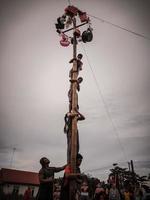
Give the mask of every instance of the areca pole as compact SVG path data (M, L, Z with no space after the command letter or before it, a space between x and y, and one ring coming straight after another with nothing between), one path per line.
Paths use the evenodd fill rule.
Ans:
M73 69L72 67L73 71L72 78L74 81L72 83L72 110L75 114L77 107L78 103L77 93L77 75L78 77L77 70L77 59L76 61L77 47L76 36L73 32ZM71 139L71 158L70 162L72 171L74 173L76 173L76 164L77 148L77 116L76 116L72 118L72 122ZM76 20L74 16L73 21L73 26L75 32L76 26Z
M68 162L70 163L71 171L76 177L77 169L77 155L79 148L78 129L77 125L78 119L78 114L80 114L78 110L78 97L77 90L79 86L78 78L79 70L80 66L82 63L77 55L77 37L78 37L82 38L79 40L85 42L83 43L89 42L91 41L93 37L92 33L92 29L90 29L90 23L88 29L82 33L81 37L80 32L77 28L78 28L88 23L89 23L89 17L87 17L86 12L84 12L73 6L68 6L65 10L65 14L62 15L62 17L57 18L57 22L56 27L57 31L62 38L60 42L61 45L65 47L69 45L70 43L68 39L69 37L65 34L67 33L72 30L73 30L73 34L71 37L71 42L73 44L73 54L71 74L71 81L70 79L71 84L69 92L71 89L71 94L69 98L71 97L69 108L69 115L71 111L71 113L70 122L68 126L67 121L64 122L67 124L67 130L65 133L67 133L68 149ZM75 198L76 191L77 187L77 184L76 179L72 179L69 181L70 183L69 200L74 200ZM73 25L72 28L62 31L65 27L66 24L68 28L68 21L70 25ZM77 25L76 23L76 19L77 15L80 18L81 24ZM78 33L75 31L79 31ZM67 18L68 20L65 19Z

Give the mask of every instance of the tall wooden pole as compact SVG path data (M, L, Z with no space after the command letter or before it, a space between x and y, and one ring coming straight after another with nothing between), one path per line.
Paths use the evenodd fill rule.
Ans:
M73 30L74 28L73 35L73 61L72 74L71 78L72 80L71 85L72 83L72 99L71 112L75 113L77 109L78 102L77 93L77 79L78 75L77 68L77 59L76 61L77 53L77 45L76 36L74 33L74 32L76 28L76 20L74 16L73 21ZM76 116L72 118L71 135L71 158L70 162L72 171L74 173L76 173L76 166L77 148L77 116ZM69 192L70 200L74 200L75 198L77 186L75 179L74 179L70 181L70 190Z
M75 80L77 80L78 73L77 72L77 62L76 58L77 50L77 46L76 37L74 33L73 34L73 59L74 57L73 64L73 72L72 77L71 77L74 81L70 84L72 84L72 111L73 113L76 112L77 106L78 105L77 98L77 82ZM74 174L76 171L76 164L77 148L77 116L76 116L72 118L72 122L71 139L71 167ZM73 27L75 31L76 25L76 20L74 16L73 21Z
M71 172L74 173L69 177L75 177L74 179L70 179L69 182L69 189L70 187L69 194L69 200L76 200L75 196L77 189L76 173L80 170L77 166L77 154L79 150L79 146L78 131L77 123L79 119L83 118L78 116L82 116L78 111L78 96L77 91L81 90L79 85L82 81L80 76L80 80L79 81L78 76L79 70L82 70L82 65L81 58L82 60L82 55L81 53L78 57L77 54L77 38L80 34L80 32L78 32L77 28L89 23L89 17L85 15L87 13L83 12L76 7L72 6L68 6L65 10L65 14L62 15L62 17L57 18L56 28L58 33L62 36L62 38L60 42L61 45L65 47L69 45L70 44L69 37L64 34L69 31L73 30L73 37L71 38L71 42L73 45L73 59L69 62L73 64L72 68L70 71L71 78L70 82L71 82L70 90L68 91L69 103L69 111L65 116L65 123L64 132L67 133L67 160L69 163L71 168ZM90 27L90 25L88 30L84 32L84 39L83 42L89 42L92 40L93 36ZM70 19L73 24L73 27L67 30L61 31L63 30L66 24L66 28L69 25ZM80 19L81 23L80 25L76 25L76 17L77 15Z

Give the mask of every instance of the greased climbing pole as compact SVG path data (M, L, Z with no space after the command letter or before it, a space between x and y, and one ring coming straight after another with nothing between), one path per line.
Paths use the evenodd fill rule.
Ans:
M76 53L77 47L76 40L76 36L74 33L73 37L73 66L71 74L72 90L72 95L71 99L72 104L71 107L71 111L74 115L76 113L77 109L78 102L77 97L77 75L78 77L77 70L77 66ZM72 118L71 135L71 158L70 162L72 171L75 173L76 171L76 164L77 146L77 115L76 115ZM73 22L74 32L75 32L76 25L76 21L75 17L73 18Z
M71 167L71 173L75 174L77 171L76 158L79 151L79 140L77 123L79 119L80 120L84 119L83 115L79 112L78 98L78 94L77 93L80 89L80 84L83 80L82 77L78 77L80 69L81 71L82 69L82 54L77 54L77 46L78 42L84 42L84 43L92 41L93 37L92 30L89 18L86 13L78 9L77 7L73 6L69 6L65 9L65 13L62 16L57 18L57 22L56 27L58 33L61 38L60 43L60 45L64 47L68 47L71 43L73 46L73 57L70 61L69 63L72 63L72 67L69 73L70 81L70 88L68 92L69 104L69 111L66 113L65 118L65 123L64 132L66 133L67 137L67 160ZM75 200L76 198L76 183L75 179L70 181L70 200ZM83 33L80 32L79 27L80 27L84 25L87 24L87 30L83 31ZM77 17L79 17L81 24L77 25ZM67 35L70 31L73 31L73 34L71 36ZM73 26L70 29L69 26Z

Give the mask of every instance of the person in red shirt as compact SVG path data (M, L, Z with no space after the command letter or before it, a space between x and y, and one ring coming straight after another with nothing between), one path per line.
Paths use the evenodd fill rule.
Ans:
M64 177L63 177L61 189L60 200L69 200L70 198L69 199L70 184L70 180L74 180L72 179L76 180L77 184L80 184L82 182L81 177L80 166L82 162L83 157L82 155L78 153L77 156L77 164L76 173L72 173L72 170L70 165L68 164L65 168L65 170Z
M24 194L23 199L24 200L31 200L32 194L30 187L28 187Z

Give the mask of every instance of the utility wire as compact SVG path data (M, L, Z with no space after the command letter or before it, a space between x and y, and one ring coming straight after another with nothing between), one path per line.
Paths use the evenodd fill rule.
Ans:
M123 27L108 21L99 17L88 14L90 16L104 23L110 24L111 25L117 28L121 29L125 31L133 34L137 36L141 37L145 39L150 40L150 38L142 34L136 33L136 32Z
M108 166L97 168L92 169L88 169L84 171L86 173L91 172L102 171L107 170L113 167L111 166L113 165L108 165ZM142 167L140 168L145 167L145 162L147 164L146 168L149 168L150 161L134 161L134 165L136 165L136 167L140 166ZM120 162L118 165L119 167L121 163L121 167L123 167L127 169L129 169L124 166L124 165L128 163L129 162Z
M93 78L95 82L95 84L97 88L100 98L101 101L101 98L104 105L107 115L111 123L117 138L122 151L124 157L126 161L128 160L123 146L119 137L119 133L111 117L111 115L108 108L104 98L103 96L97 80L94 72L91 65L87 54L83 44L82 45L82 46L86 56L88 64L92 73Z
M106 167L97 168L91 169L90 169L83 171L87 173L88 172L94 172L98 171L107 170L113 167L110 165Z

